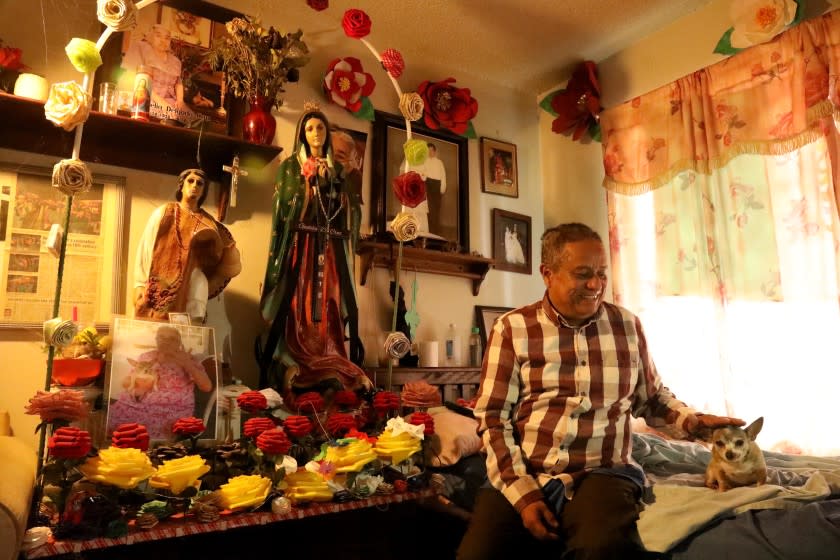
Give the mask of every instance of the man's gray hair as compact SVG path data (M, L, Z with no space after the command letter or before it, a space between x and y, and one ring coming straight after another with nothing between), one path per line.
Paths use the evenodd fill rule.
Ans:
M542 243L541 254L541 263L547 265L551 270L555 270L559 264L558 260L566 243L587 240L594 240L603 243L599 234L587 225L577 222L560 224L545 231L541 238Z

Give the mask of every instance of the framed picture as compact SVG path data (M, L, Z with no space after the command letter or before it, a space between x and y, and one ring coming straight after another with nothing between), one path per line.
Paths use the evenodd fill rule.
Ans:
M48 250L47 242L52 224L63 225L67 211L67 198L51 185L52 169L0 162L0 315L0 327L19 328L42 328L44 321L52 318L59 262ZM92 190L73 196L66 246L59 313L64 319L71 319L75 314L81 324L109 325L113 314L122 312L124 264L123 265L124 177L94 175Z
M483 192L502 195L517 198L519 194L518 183L518 171L516 146L513 144L489 138L483 137L480 140L481 168L481 187Z
M412 137L429 143L429 159L421 166L409 169L419 173L425 178L428 199L413 209L406 209L416 214L421 224L420 230L423 237L445 241L450 246L457 246L460 252L469 252L469 183L467 139L441 131L433 131L413 122ZM388 224L402 208L391 187L393 179L408 169L404 158L403 145L407 139L405 121L402 117L376 111L373 129L372 211L371 222L377 237L388 237Z
M116 82L118 91L118 114L130 115L136 72L141 65L150 73L152 82L152 96L149 113L151 121L196 128L204 122L203 129L222 134L242 134L237 125L244 113L244 101L226 94L222 73L213 71L206 60L213 40L228 33L224 23L242 14L202 1L163 0L142 10L137 13L137 25L129 31L118 33L103 48L103 65L96 72L94 92L99 92L99 82Z
M531 274L532 263L531 254L531 218L528 216L500 209L492 209L493 258L495 262L494 267L500 270Z
M497 318L507 312L514 308L506 307L482 306L475 306L475 317L482 343L482 348L486 350L489 334L492 329L494 323Z
M217 412L218 365L216 359L215 333L213 328L116 317L111 328L112 348L108 390L107 437L121 424L136 422L145 425L153 442L172 442L178 438L172 431L172 424L181 417L196 417L202 419L207 429L202 435L201 439L216 439L218 426Z

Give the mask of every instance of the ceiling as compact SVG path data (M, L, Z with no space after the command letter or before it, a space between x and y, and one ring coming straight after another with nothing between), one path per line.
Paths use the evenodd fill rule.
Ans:
M285 31L301 28L313 55L312 64L305 70L323 72L330 60L339 56L357 56L370 73L372 54L359 42L345 37L339 23L348 8L362 8L372 19L372 28L367 40L380 52L387 48L394 48L402 53L407 65L403 89L410 89L424 79L439 80L454 76L461 88L477 81L509 88L535 96L564 81L576 63L585 59L600 61L659 29L707 4L711 0L329 0L329 8L320 12L314 10L303 0L210 0L228 8L259 17L263 23Z

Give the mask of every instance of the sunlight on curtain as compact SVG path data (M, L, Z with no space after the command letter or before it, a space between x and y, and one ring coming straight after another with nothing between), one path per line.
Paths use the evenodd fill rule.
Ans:
M663 187L638 197L608 193L614 301L640 314L658 368L665 383L683 400L707 412L739 416L749 422L761 415L766 419L758 441L764 448L791 451L798 447L805 454L840 455L840 437L836 436L837 379L840 368L840 228L827 141L825 137L784 155L740 155L708 175L686 170Z

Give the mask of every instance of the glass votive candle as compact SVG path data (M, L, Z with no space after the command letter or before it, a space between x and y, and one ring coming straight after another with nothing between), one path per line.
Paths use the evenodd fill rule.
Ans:
M99 91L98 108L100 112L114 115L117 114L118 104L118 95L116 82L105 82L100 85Z

